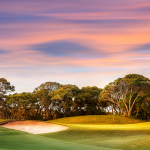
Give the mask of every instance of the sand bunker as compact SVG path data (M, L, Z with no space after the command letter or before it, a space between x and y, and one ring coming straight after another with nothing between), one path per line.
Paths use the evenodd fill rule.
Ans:
M7 128L19 130L27 132L34 134L38 134L45 133L55 132L67 129L69 128L66 126L60 125L49 123L38 121L16 121L14 122L8 123L4 125L2 125L2 127L6 127Z

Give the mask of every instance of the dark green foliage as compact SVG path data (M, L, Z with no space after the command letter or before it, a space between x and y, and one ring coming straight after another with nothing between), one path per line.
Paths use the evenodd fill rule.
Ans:
M106 114L104 110L100 109L98 109L95 107L91 106L87 106L86 109L86 115L102 115Z

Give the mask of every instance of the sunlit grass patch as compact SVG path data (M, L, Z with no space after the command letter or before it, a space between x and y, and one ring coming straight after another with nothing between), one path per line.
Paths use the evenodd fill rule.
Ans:
M149 131L148 130L150 131L150 122L143 122L145 123L130 124L122 124L106 125L97 125L93 124L95 125L88 124L84 125L86 124L67 124L71 129L86 130L145 130Z

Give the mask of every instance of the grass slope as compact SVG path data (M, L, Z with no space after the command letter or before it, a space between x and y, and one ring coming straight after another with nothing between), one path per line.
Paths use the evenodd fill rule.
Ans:
M57 119L51 121L49 121L53 123L64 124L113 124L113 115L89 115L85 116L81 116L69 117ZM117 115L115 115L114 118L114 123L117 124L130 124L144 122L141 120L137 120L139 119L125 117Z

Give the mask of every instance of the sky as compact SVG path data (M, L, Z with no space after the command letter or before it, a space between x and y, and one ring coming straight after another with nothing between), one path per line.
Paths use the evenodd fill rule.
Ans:
M15 86L16 92L32 92L34 88L45 82L58 82L62 84L74 84L80 87L89 86L96 86L102 88L110 82L114 81L116 79L132 73L140 74L150 78L150 0L4 0L0 0L0 78L6 78L11 84Z

